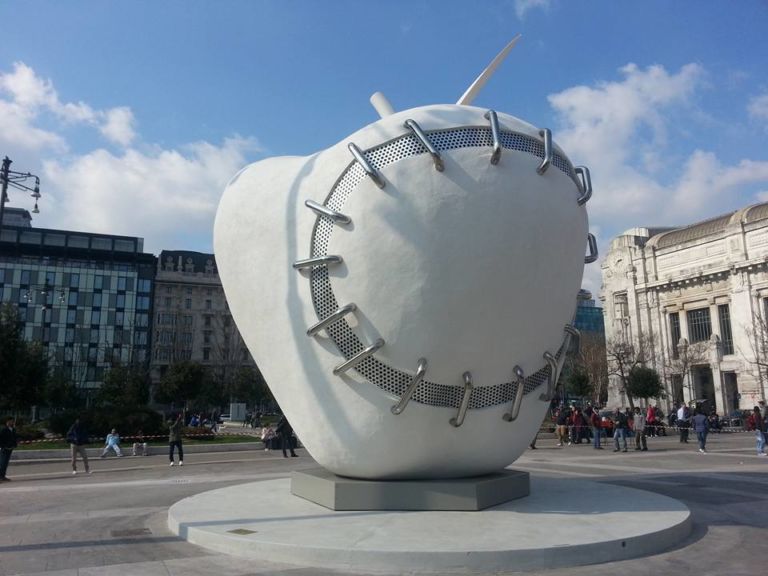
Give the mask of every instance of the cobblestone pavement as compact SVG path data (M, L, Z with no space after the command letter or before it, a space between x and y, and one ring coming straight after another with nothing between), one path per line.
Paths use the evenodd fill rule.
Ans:
M280 453L260 451L190 454L183 468L168 466L166 455L97 459L92 464L93 475L72 475L67 462L12 462L8 472L13 481L0 484L0 575L92 576L221 575L235 576L288 574L297 576L325 574L317 570L261 563L215 554L177 539L165 526L167 509L178 500L201 492L243 482L287 476L291 470L316 466L303 449L300 458L284 459ZM535 475L582 478L643 489L680 499L693 511L694 529L689 539L677 548L655 556L615 563L540 572L552 576L720 575L733 576L763 574L768 543L768 457L757 458L751 433L710 435L707 454L699 454L694 443L680 444L676 437L649 438L649 452L613 453L610 448L599 452L586 445L557 447L551 437L540 438L536 450L528 450L513 466ZM580 530L578 519L573 520L573 530Z

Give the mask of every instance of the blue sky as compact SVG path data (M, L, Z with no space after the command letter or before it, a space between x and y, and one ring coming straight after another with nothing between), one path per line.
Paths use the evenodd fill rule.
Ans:
M13 169L39 173L43 197L35 225L143 236L147 250L176 249L211 250L211 227L218 199L227 180L244 164L272 155L305 155L334 144L377 117L367 98L380 89L397 109L455 101L488 62L518 32L524 36L473 104L510 113L538 126L548 127L573 162L591 168L595 193L589 205L591 227L598 236L602 253L613 236L632 226L687 224L768 198L768 4L762 1L648 0L642 2L538 0L484 2L422 1L174 1L154 2L6 0L0 4L0 153L14 160ZM590 266L584 284L595 291L599 286L599 266ZM30 198L11 190L11 206L31 208Z

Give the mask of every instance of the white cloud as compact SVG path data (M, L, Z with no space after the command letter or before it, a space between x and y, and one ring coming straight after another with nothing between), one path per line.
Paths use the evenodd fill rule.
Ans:
M133 127L134 119L132 111L126 107L120 107L111 109L105 113L106 120L103 125L99 128L101 133L111 141L126 147L132 142L135 137L135 132Z
M759 121L762 121L766 123L766 128L768 128L768 91L762 94L751 98L748 107L748 111L751 117Z
M706 74L699 65L689 64L672 74L659 65L643 69L631 64L620 69L624 80L599 84L593 87L578 86L550 96L549 101L557 113L561 129L556 132L556 140L577 163L586 163L591 169L596 191L589 206L591 217L613 221L612 230L641 225L692 222L699 218L717 214L720 208L730 209L727 193L745 185L768 180L768 163L746 159L734 165L723 165L714 153L697 149L682 152L671 145L669 132L674 130L681 114L695 108L693 94L702 87Z
M34 70L22 63L17 63L9 74L0 72L0 118L4 119L0 137L0 146L26 169L36 172L41 178L41 214L34 223L45 227L145 237L145 251L159 251L165 248L210 250L212 225L218 200L227 182L247 163L259 147L255 139L233 136L219 145L199 141L169 150L143 142L136 132L134 115L130 108L123 106L102 110L95 109L85 102L62 102L51 80L40 78ZM120 147L119 152L99 147L77 153L71 151L66 136L73 126L85 127Z
M549 96L549 101L557 114L559 129L555 131L555 139L575 163L589 166L595 191L588 206L591 220L606 235L597 239L603 254L612 238L626 229L634 226L684 225L741 207L750 200L738 200L740 191L748 187L768 182L768 161L744 159L731 164L724 163L715 152L685 145L681 140L696 134L690 123L708 117L697 109L695 94L705 86L707 79L706 71L698 64L688 64L676 72L669 72L659 65L644 69L630 63L621 69L622 80L587 86L577 86ZM600 284L599 265L585 267L584 286L595 291ZM757 97L750 103L750 113L755 117L768 116L768 98Z
M50 160L44 164L45 181L52 183L54 188L49 194L54 216L47 219L49 226L125 235L137 235L145 238L145 250L157 252L162 249L209 249L213 218L219 197L230 178L247 163L247 155L257 149L254 139L228 138L221 147L205 142L188 145L180 150L153 149L145 152L130 148L119 156L101 148L66 162Z
M514 6L516 15L518 19L523 20L526 15L530 10L537 9L549 9L552 0L514 0Z
M33 69L23 63L16 62L10 73L0 73L0 96L6 95L10 98L0 98L0 113L10 127L0 138L0 142L12 143L33 150L52 148L62 152L65 148L63 137L49 128L44 129L37 125L48 114L64 126L81 125L95 127L109 142L125 147L134 139L133 115L129 108L121 107L104 110L96 110L84 102L62 102L51 81L38 76Z

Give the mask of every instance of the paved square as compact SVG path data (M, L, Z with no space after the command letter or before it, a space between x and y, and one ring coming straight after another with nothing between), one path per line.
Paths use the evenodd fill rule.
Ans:
M167 509L178 500L208 490L248 482L289 477L291 470L307 469L317 465L300 449L301 458L283 459L280 452L225 452L190 455L183 468L168 468L166 456L95 460L93 475L72 477L66 461L29 463L13 461L8 474L14 480L0 485L0 574L63 576L172 575L214 575L320 574L325 572L244 560L211 553L176 538L166 527ZM694 443L681 445L674 436L649 439L649 452L613 453L610 447L600 452L587 445L556 447L553 439L544 437L513 466L531 473L532 477L582 478L646 490L681 500L693 511L694 528L691 537L677 548L655 556L615 563L538 572L557 576L683 574L739 576L761 574L768 543L768 457L756 457L753 435L746 433L710 435L707 454L699 454ZM573 531L582 529L578 518L573 518ZM514 565L506 573L515 573Z

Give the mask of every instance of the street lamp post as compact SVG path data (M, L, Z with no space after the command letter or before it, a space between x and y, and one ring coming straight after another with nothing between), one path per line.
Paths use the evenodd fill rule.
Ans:
M1 187L0 194L0 231L2 228L5 203L8 201L7 190L9 186L25 191L32 192L31 196L35 199L35 205L32 212L36 214L39 213L38 202L40 195L39 187L40 181L39 177L29 172L25 173L10 170L11 160L6 156L2 162L2 168L0 168L0 183ZM23 183L27 180L34 178L35 182L34 188L28 186Z

